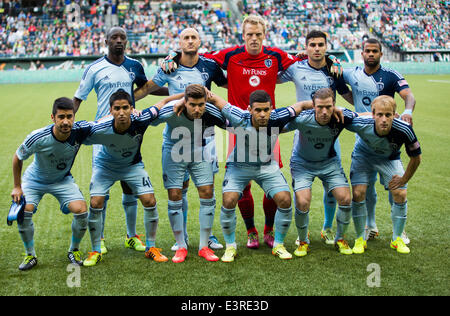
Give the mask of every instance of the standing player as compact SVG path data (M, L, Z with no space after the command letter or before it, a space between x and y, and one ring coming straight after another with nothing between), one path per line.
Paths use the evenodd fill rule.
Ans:
M119 89L123 89L131 95L132 103L130 104L134 107L133 87L135 84L139 88L143 87L147 80L142 64L136 60L125 56L125 50L127 43L127 35L125 30L120 27L113 27L108 31L105 42L108 47L108 54L89 65L83 75L79 87L75 93L73 100L76 112L81 104L82 100L86 100L90 92L94 89L97 95L97 112L95 118L97 120L109 114L109 99L111 95ZM121 182L123 192L122 203L125 211L127 226L127 237L125 241L125 246L141 251L145 250L144 246L137 236L136 230L137 204L137 200L125 183ZM106 212L106 203L102 213L102 253L105 254L107 250L104 244L103 235ZM94 146L93 151L93 160L94 160L100 146ZM110 198L107 194L106 201ZM158 92L158 94L164 94L164 92Z
M170 95L184 93L187 86L191 84L199 84L204 86L211 91L211 85L213 81L217 86L226 87L227 80L219 66L212 60L198 54L201 43L199 34L194 28L186 28L180 33L179 40L179 44L181 51L181 55L178 68L173 73L165 74L159 67L157 74L143 86L143 88L135 92L135 96L136 100L141 99L151 92L154 91L167 84ZM186 242L188 242L187 227L188 202L187 195L189 183L189 173L187 172L184 180L182 192L184 227L184 234ZM219 171L217 158L215 152L215 142L214 135L206 139L208 148L208 152L211 152L211 162L213 166L214 175ZM223 247L214 235L210 235L208 242L209 246L213 249L222 249ZM178 245L176 243L172 248L173 252L178 249ZM170 127L167 125L166 130Z
M312 99L314 108L303 112L285 127L285 130L299 130L297 144L292 153L291 162L291 170L293 187L296 203L295 220L299 236L299 245L294 254L299 257L306 256L309 249L309 240L308 236L309 216L312 192L311 187L316 176L323 182L326 194L332 193L339 205L337 215L337 231L334 243L341 254L352 254L352 250L344 238L351 216L351 198L349 185L341 164L341 160L335 148L335 144L341 131L352 121L356 114L348 110L344 110L344 121L339 123L333 116L335 109L335 92L330 88L322 88L315 92Z
M89 228L93 250L84 262L84 266L93 266L102 260L101 245L101 233L102 227L101 212L104 207L105 199L110 189L116 181L123 181L128 185L134 195L138 196L144 207L144 225L146 233L146 243L145 256L159 262L164 262L168 260L165 256L160 253L161 249L155 247L156 233L159 219L152 185L143 164L140 149L144 134L151 122L158 116L159 110L156 106L143 110L139 117L132 116L132 98L125 90L119 90L110 96L110 110L111 116L94 124L88 138L83 143L88 144L101 144L97 154L94 159L90 188ZM158 103L161 107L163 103Z
M374 173L379 173L385 188L392 192L393 202L391 208L391 216L393 227L393 233L390 247L401 253L406 254L411 251L405 244L401 236L406 223L407 213L407 184L414 174L421 161L421 148L411 125L395 118L396 106L395 100L389 96L383 95L375 98L372 102L372 117L358 117L346 128L358 134L358 136L352 156L350 175L353 193L352 213L357 238L353 249L353 253L363 253L368 244L364 239L364 229L367 213L365 199L366 191ZM405 172L400 157L400 149L403 144L410 159Z
M416 102L411 90L407 82L401 74L391 69L381 66L380 61L383 54L381 43L375 39L368 39L363 44L362 56L364 61L364 67L357 67L349 69L345 69L343 77L346 83L350 85L352 92L353 100L350 104L354 104L356 112L371 112L371 103L378 95L387 95L393 97L397 91L405 103L405 109L401 117L402 120L408 123L412 126L412 114ZM366 226L366 240L375 238L378 234L378 231L375 219L375 209L377 198L375 187L375 183L378 175L374 173L371 178L367 191L366 200L368 213ZM407 245L409 243L409 239L404 231L402 237ZM389 194L391 205L392 201L391 193Z
M200 226L200 238L198 255L209 261L215 261L219 259L208 246L208 239L211 234L214 218L216 201L214 196L213 183L214 179L212 165L205 156L207 150L205 138L213 133L213 127L217 125L224 128L226 122L220 112L212 105L206 103L207 97L207 92L204 86L197 84L192 84L186 87L184 95L185 109L179 117L173 107L178 101L173 101L161 109L159 118L151 124L156 125L163 123L168 123L163 135L162 162L164 187L168 190L168 216L178 248L172 261L177 263L185 261L187 254L187 246L184 234L182 210L182 190L186 172L188 171L198 190L200 202L199 218Z
M71 244L68 253L68 257L71 263L81 265L82 261L79 246L88 226L88 220L87 207L83 196L72 176L70 171L82 142L89 135L90 127L87 122L74 122L74 109L72 100L65 98L59 98L54 101L51 118L54 124L37 130L28 135L13 157L13 165L14 187L11 193L13 199L16 203L25 195L26 202L23 222L18 223L18 229L26 251L26 255L19 267L20 270L29 270L37 264L37 260L34 245L34 226L32 218L44 194L48 193L53 195L58 200L61 210L64 214L73 213ZM34 154L34 159L21 178L23 161Z
M337 92L350 102L352 97L351 93L342 77L333 76L328 69L326 57L327 43L327 37L325 33L317 30L313 30L306 35L306 53L308 58L304 60L296 62L287 69L279 74L278 81L280 83L291 81L295 83L297 101L312 100L315 92L322 88L331 88L335 94ZM328 194L325 189L324 192L323 200L324 204L324 221L321 233L322 238L326 244L334 244L335 240L335 235L332 230L333 223L336 210L336 200L330 190ZM294 161L299 157L298 152L301 151L301 142L299 141L301 130L295 130L292 158ZM334 141L334 149L338 157L340 156L340 149L339 140ZM299 239L295 242L299 245ZM324 189L326 183L324 182Z

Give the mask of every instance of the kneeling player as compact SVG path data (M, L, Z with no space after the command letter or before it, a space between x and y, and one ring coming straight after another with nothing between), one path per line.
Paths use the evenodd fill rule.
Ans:
M81 253L79 247L88 225L87 207L83 195L70 173L71 168L81 143L87 136L90 130L88 122L74 122L74 109L72 100L65 98L59 98L54 101L52 115L53 124L34 131L28 136L18 149L13 158L14 189L11 194L13 201L18 202L24 195L26 199L26 203L23 222L18 223L19 232L25 247L26 255L19 267L20 270L29 270L37 264L37 260L34 245L34 226L32 218L44 194L48 193L52 195L58 200L61 210L64 214L73 213L72 232L71 244L68 253L68 257L71 263L82 265ZM33 161L26 170L21 180L23 162L33 154L35 154Z
M329 88L323 88L316 91L313 97L313 109L300 113L295 120L286 125L285 130L299 130L298 148L293 148L290 167L293 181L293 189L295 193L296 200L295 222L297 227L300 244L293 254L300 257L306 256L309 249L308 229L309 221L309 213L311 201L311 186L317 176L323 183L327 194L331 192L338 202L337 223L337 230L334 243L341 254L352 254L352 250L347 243L344 236L350 221L351 213L351 196L348 181L344 173L339 157L333 147L340 133L346 125L350 123L357 114L347 110L343 110L344 120L339 123L333 116L335 109L335 96L333 90Z
M396 110L395 100L389 96L379 96L372 101L372 117L357 117L347 128L360 136L357 140L352 156L350 176L353 193L352 213L357 237L353 251L357 253L363 253L368 243L363 239L367 213L365 195L372 175L375 171L380 174L386 189L389 189L392 194L394 202L391 208L391 216L393 227L393 234L391 242L391 248L396 249L397 252L406 254L411 251L405 244L401 236L405 226L407 215L407 183L413 176L421 161L421 150L420 145L412 128L409 124L394 118ZM405 172L400 157L400 149L403 144L410 159Z

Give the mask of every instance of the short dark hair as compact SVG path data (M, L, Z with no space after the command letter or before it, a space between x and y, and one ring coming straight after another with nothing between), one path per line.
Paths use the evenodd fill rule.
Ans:
M376 44L379 46L380 50L381 53L382 49L382 46L380 41L374 38L370 38L368 39L363 42L362 48L364 51L364 47L366 43L372 44Z
M60 97L55 100L53 104L52 114L55 115L58 109L59 110L73 110L74 112L74 105L72 100L66 97Z
M272 105L272 101L270 95L264 90L255 90L250 94L249 101L250 108L255 102L262 103L270 102L271 106Z
M324 38L326 43L327 41L327 37L326 33L323 32L318 30L313 30L309 32L306 37L306 45L307 45L310 39L315 38Z
M207 96L206 95L206 91L204 86L200 84L189 84L185 89L185 97L184 95L186 102L188 99L189 98L197 99L204 98L206 101Z
M312 98L313 104L315 104L315 100L318 99L322 99L320 100L326 99L330 97L332 98L334 104L336 98L335 93L331 88L322 88L316 91L315 91Z
M131 107L133 104L130 94L125 91L126 90L120 89L119 89L111 95L109 100L110 106L111 107L115 101L120 100L127 100Z

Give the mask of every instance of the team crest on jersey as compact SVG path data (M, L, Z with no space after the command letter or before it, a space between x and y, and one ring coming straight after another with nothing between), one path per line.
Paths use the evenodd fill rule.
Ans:
M264 63L267 68L270 68L272 65L272 60L271 59L268 59L264 60Z
M334 79L330 76L328 76L327 79L328 83L330 87L334 84Z
M398 144L394 143L390 143L389 146L392 151L392 152L396 152L398 149Z
M202 72L201 75L202 78L205 82L208 81L209 77L209 74L205 72Z
M136 76L134 72L130 71L129 74L129 78L130 76L131 81L134 81Z
M259 85L261 80L260 79L258 76L254 75L249 78L249 84L253 87L255 87Z
M339 133L340 132L339 128L332 128L330 131L330 132L332 136L337 136Z
M384 88L384 83L380 81L381 82L377 82L377 85L378 91L382 91Z

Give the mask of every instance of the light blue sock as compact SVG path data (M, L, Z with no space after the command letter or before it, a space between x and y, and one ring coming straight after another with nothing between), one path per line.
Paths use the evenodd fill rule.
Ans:
M323 200L324 206L324 219L323 230L330 229L332 228L335 215L336 211L336 207L337 203L331 191L327 194L325 190L324 192Z
M375 183L369 183L366 193L366 199L367 219L365 225L366 225L371 228L376 228L375 212L377 200L377 193L375 187Z
M336 218L337 226L335 241L336 242L341 239L344 239L345 234L348 228L351 218L351 206L339 206L338 209Z
M394 202L391 209L391 217L393 225L393 239L394 241L398 238L396 237L401 237L402 234L404 230L407 218L407 202L402 203L398 204L399 203Z
M233 209L227 209L222 206L221 211L220 217L220 221L222 228L223 233L226 244L234 244L235 242L236 217L235 208Z
M305 242L309 243L308 235L309 217L309 210L305 212L302 211L297 208L296 207L295 214L295 223L297 228L299 240Z
M186 189L182 189L182 207L183 217L184 237L186 241L188 239L187 228L188 207L188 198L187 196L188 188L184 188Z
M82 239L84 236L88 226L88 214L86 211L85 213L79 214L74 214L72 224L72 235L71 244L69 250L69 251L73 251L75 249L79 249L80 244Z
M352 206L351 204L352 212L352 216L354 224L356 235L356 239L361 238L359 237L364 237L364 234L367 214L366 205L366 201L358 202L356 202L352 201Z
M137 199L134 195L126 194L122 194L122 203L125 213L127 231L128 239L137 235L136 231L137 213L138 206Z
M104 233L106 217L106 211L108 203L110 197L109 194L105 196L104 204L103 208L101 212L102 220L101 225L101 239L105 238L104 237Z
M216 202L215 198L208 199L204 199L200 198L199 222L200 224L200 236L199 249L201 249L208 246L208 240L211 233L214 221L214 218Z
M146 248L155 247L156 235L159 219L159 217L157 209L157 205L153 206L155 207L144 207L144 223L146 238Z
M101 246L102 226L102 211L105 208L101 209L95 209L90 207L89 209L88 222L89 231L93 250L94 251L101 253Z
M171 226L176 242L180 248L187 248L184 236L183 220L182 207L182 200L177 201L173 201L169 200L168 203L168 215Z
M22 223L18 224L18 229L19 233L24 245L27 256L28 255L36 256L34 245L34 225L32 219L33 213L31 212L24 212L24 218Z
M275 231L274 238L274 247L278 245L279 244L283 244L286 236L288 232L292 219L292 207L288 208L277 208L277 209L274 220Z

